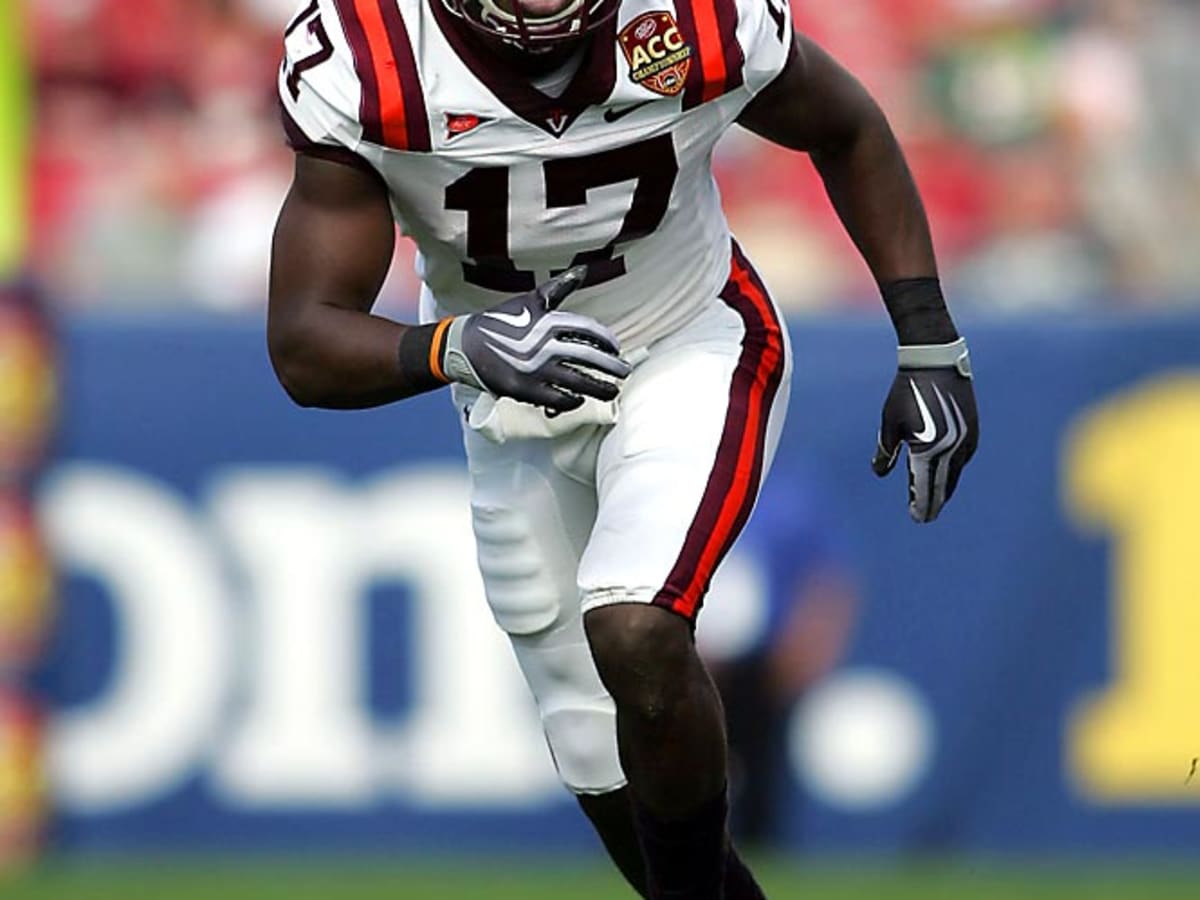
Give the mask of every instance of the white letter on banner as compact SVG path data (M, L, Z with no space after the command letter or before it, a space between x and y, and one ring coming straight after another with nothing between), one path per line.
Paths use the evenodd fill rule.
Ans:
M409 646L415 663L416 706L412 717L393 736L381 742L378 760L383 775L409 797L425 805L458 806L533 804L561 794L531 696L516 666L509 644L488 610L478 569L470 518L468 479L459 467L406 468L368 484L356 521L356 545L364 555L363 578L404 579L413 585L415 633Z
M101 698L84 708L65 712L56 719L50 732L50 765L55 797L72 812L105 813L149 802L170 790L192 771L209 746L226 694L230 644L227 599L218 564L184 503L160 484L129 470L97 465L75 464L60 467L40 492L40 512L53 553L62 569L95 576L106 588L118 622L116 660L110 687Z
M240 805L358 807L370 800L373 784L370 762L371 730L362 693L362 582L355 543L357 510L353 494L322 469L251 469L218 479L211 495L212 515L246 581L246 617L240 631L245 637L246 702L230 740L214 760L213 775L217 787Z
M224 478L213 492L213 517L247 576L251 616L246 629L256 653L250 662L246 710L231 740L214 762L216 785L240 805L360 807L392 791L426 804L488 805L538 801L559 792L534 710L506 643L487 610L475 564L465 475L455 466L402 470L358 488L345 487L321 471L254 471ZM413 665L414 708L404 723L389 733L370 721L364 691L370 667L364 632L365 599L374 581L408 582L414 604L413 631L395 636Z

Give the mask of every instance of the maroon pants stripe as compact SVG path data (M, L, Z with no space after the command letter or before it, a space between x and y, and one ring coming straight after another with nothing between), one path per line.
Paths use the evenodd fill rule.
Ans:
M694 621L718 564L727 553L751 512L761 482L770 412L786 368L782 325L762 283L735 243L730 276L720 296L742 318L745 328L741 353L731 381L727 415L712 471L677 560L654 602Z

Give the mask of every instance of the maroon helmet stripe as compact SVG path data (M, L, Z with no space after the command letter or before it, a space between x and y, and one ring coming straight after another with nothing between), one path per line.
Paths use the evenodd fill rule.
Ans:
M741 316L746 328L742 343L742 352L732 378L726 420L712 470L703 495L676 562L654 602L694 620L716 568L733 543L753 508L761 481L768 426L772 406L782 380L785 364L782 325L764 287L738 247L734 246L730 278L721 293L722 299Z
M413 151L429 151L431 147L430 127L423 92L411 43L397 0L383 0L381 5L384 22L395 65L395 73L403 100L404 115L407 137L405 149Z
M361 87L360 119L363 129L363 139L370 143L383 144L382 111L377 77L365 29L358 17L354 0L334 0L342 25L343 31L351 47L354 59L356 73Z

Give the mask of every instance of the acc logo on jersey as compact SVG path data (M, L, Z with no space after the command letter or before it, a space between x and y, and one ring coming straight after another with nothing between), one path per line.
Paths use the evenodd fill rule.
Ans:
M682 91L691 64L692 48L685 42L673 17L669 12L659 11L640 15L627 24L618 35L620 46L630 66L630 78L635 83L664 96L673 96Z

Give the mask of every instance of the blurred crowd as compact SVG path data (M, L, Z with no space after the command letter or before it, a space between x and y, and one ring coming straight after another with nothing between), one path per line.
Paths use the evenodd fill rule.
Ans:
M946 279L957 305L1002 311L1200 304L1200 106L1200 2L1196 0L795 0L797 25L840 57L878 96L904 142L929 207ZM35 68L34 269L50 296L67 309L252 310L263 306L269 233L290 173L290 153L283 146L273 98L281 28L298 0L40 0L27 4ZM734 228L791 310L823 309L876 302L867 275L830 211L808 161L735 131L720 148L718 169ZM383 305L405 308L416 294L403 247Z

